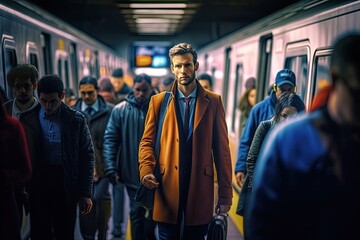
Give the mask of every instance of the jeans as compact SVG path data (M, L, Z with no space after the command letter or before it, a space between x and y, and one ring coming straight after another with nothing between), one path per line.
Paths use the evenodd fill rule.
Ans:
M113 192L112 190L113 198L113 210L112 214L113 220L113 225L117 230L122 231L122 224L124 220L124 207L125 195L124 197L125 188L123 184L119 183L116 184L118 185L112 186Z
M93 207L89 213L85 215L80 215L80 228L82 236L86 240L90 240L95 239L95 234L98 229L98 240L106 240L106 234L107 230L108 222L110 215L106 213L106 206L109 205L106 200L109 199L109 195L108 190L109 182L108 178L104 177L95 182L94 183Z

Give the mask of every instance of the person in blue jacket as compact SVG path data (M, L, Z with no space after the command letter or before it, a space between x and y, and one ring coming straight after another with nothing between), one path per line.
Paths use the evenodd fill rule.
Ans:
M296 92L296 79L295 75L291 70L287 69L283 69L277 73L273 87L273 91L271 92L270 96L266 98L262 101L256 104L251 110L243 133L241 137L238 149L238 155L235 168L235 174L237 183L241 189L242 187L246 173L246 161L249 150L256 130L259 125L262 121L270 119L274 114L274 109L277 102L280 96L284 92L290 92L288 93Z
M360 196L356 192L360 187L360 180L359 176L360 164L359 158L360 134L360 33L343 35L335 44L330 63L330 71L332 78L332 88L326 105L308 115L304 115L295 120L276 126L265 141L256 166L253 183L253 197L245 211L246 222L245 227L249 239L324 239L328 240L337 239L353 239L358 236L360 208Z

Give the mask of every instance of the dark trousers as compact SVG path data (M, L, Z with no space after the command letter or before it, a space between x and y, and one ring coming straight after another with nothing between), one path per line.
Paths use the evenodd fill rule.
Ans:
M135 195L136 191L136 188L134 188L127 186L127 192L129 197L130 203L130 212L131 228L131 232L132 240L142 240L149 239L147 240L155 239L155 231L156 223L151 219L151 215L150 217L148 212L142 207L137 204L134 200Z
M180 227L177 225L158 222L159 240L168 240L170 239L175 240L179 240L180 238ZM207 232L207 228L208 226L206 223L205 225L189 226L185 226L184 229L183 236L183 240L204 240Z
M109 182L108 178L104 177L95 182L94 183L93 206L91 211L88 214L79 216L80 224L80 228L82 236L85 240L90 240L95 239L96 230L98 232L98 240L102 240L106 239L106 234L108 227L108 222L110 215L110 204L111 206L110 200L110 196L108 192Z
M62 167L52 167L46 169L41 176L43 180L40 184L38 179L32 183L31 189L29 194L30 202L30 215L31 237L32 240L54 239L59 240L74 240L74 232L76 216L76 209L77 203L68 203L66 196L64 186L63 170Z

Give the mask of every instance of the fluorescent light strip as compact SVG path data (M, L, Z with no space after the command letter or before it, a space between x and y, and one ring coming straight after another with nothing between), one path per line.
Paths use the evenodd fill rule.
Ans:
M187 4L179 3L174 4L172 3L164 3L158 4L154 3L150 4L140 4L134 3L129 5L131 7L129 8L137 9L141 8L152 9L158 9L162 8L166 9L173 8L171 9L187 8Z
M133 14L175 14L182 15L186 12L183 10L173 10L157 9L134 9L133 12Z

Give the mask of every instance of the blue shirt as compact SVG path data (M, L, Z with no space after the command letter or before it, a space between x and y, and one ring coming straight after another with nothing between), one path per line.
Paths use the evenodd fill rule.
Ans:
M42 130L44 157L45 161L50 165L62 165L62 159L61 138L60 113L60 109L55 115L51 116L46 116L43 108L41 108L39 112L39 117L40 123Z

